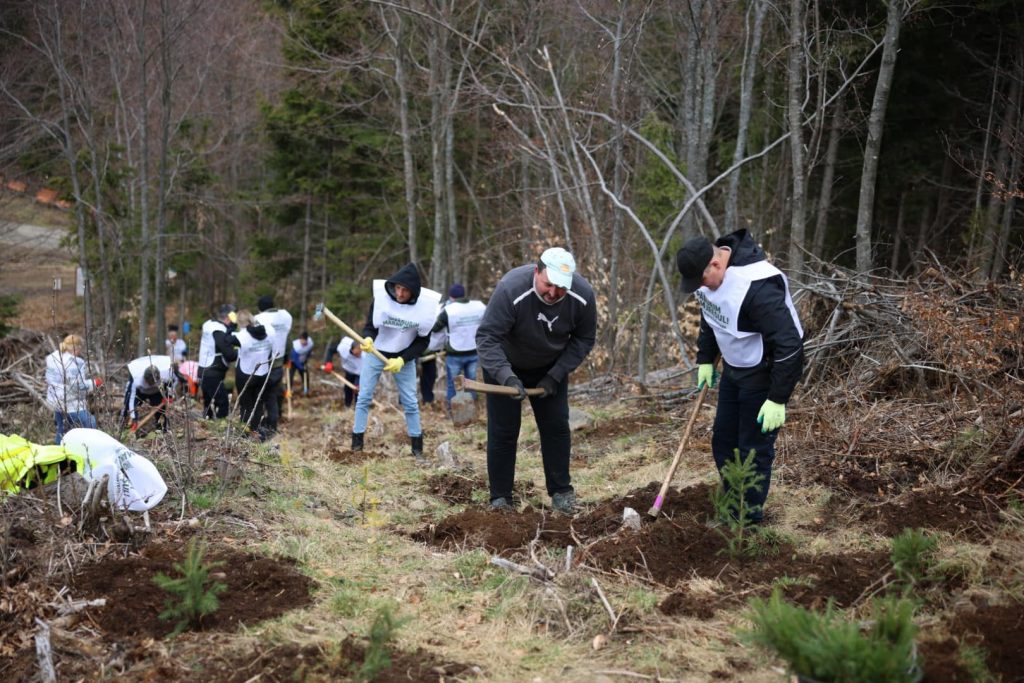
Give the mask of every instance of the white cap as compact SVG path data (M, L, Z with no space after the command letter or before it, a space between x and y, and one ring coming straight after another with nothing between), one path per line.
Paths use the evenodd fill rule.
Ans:
M571 289L572 281L572 276L576 269L576 264L573 255L561 247L554 247L546 250L541 256L541 261L546 267L548 280L557 287Z

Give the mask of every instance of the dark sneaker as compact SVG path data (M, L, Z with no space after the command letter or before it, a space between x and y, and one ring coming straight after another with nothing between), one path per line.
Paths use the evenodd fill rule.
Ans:
M578 511L576 497L573 491L557 493L552 495L552 508L559 513L569 516L575 515Z
M491 510L495 510L503 512L512 512L514 510L508 498L504 497L494 498L490 503Z
M363 451L364 447L364 433L352 433L351 446L351 451L355 452L359 452Z

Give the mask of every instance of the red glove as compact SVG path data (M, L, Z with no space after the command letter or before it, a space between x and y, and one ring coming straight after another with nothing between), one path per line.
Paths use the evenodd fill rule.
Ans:
M104 381L102 377L95 377L93 380L94 384L94 388L98 389L99 388L103 385Z
M329 373L333 372L333 364L331 361L327 361L322 367L322 368L325 373Z
M133 420L130 426L130 431L135 432L138 428L139 424L138 421Z

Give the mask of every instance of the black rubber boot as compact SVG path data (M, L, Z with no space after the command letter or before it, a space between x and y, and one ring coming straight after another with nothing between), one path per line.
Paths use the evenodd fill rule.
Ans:
M364 447L364 433L352 433L351 451L355 452L359 452L363 451Z
M411 453L418 463L426 462L423 453L423 436L423 435L410 437L411 441Z

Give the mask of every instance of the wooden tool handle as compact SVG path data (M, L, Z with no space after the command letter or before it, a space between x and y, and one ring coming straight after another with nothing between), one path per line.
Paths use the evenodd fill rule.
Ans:
M342 375L336 372L332 371L331 374L341 381L343 385L356 392L359 392L359 387L353 384ZM371 399L372 403L375 407L380 408L380 404L375 399ZM401 408L393 404L390 404L392 408L400 412L403 412Z
M474 380L468 379L460 375L455 378L456 388L463 391L475 391L481 393L486 393L507 396L517 396L519 392L515 388L506 386L487 383ZM540 388L530 388L526 390L527 396L540 396L545 392Z
M337 325L344 333L350 337L357 343L361 345L364 343L364 338L331 312L325 305L322 309L324 316ZM372 354L386 364L388 360L379 350L374 347Z
M679 464L684 449L687 443L701 406L702 406L708 387L706 383L698 395L697 399L672 462L654 503L648 512L649 516L655 518L660 514L660 510L663 504L675 472Z

